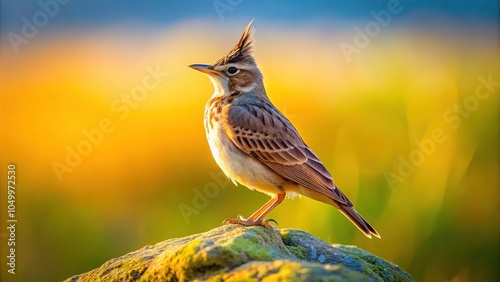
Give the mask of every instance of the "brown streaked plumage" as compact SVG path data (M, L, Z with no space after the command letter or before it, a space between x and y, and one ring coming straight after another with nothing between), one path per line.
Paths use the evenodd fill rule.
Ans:
M353 205L334 183L331 175L311 149L305 143L291 122L271 103L264 88L262 75L252 55L253 43L253 34L252 21L248 24L236 46L224 57L212 65L195 64L189 66L207 74L214 84L215 91L205 107L205 127L208 141L215 160L224 172L234 183L239 182L251 189L268 194L272 198L248 218L229 219L225 222L247 225L267 225L273 219L263 219L269 212L283 201L286 195L292 196L300 194L336 207L342 213L368 237L380 237L376 230L367 223L354 209Z

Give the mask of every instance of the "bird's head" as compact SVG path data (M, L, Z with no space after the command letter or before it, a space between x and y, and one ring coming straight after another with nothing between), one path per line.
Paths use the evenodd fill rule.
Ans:
M254 57L252 55L253 44L254 40L253 36L254 30L252 26L253 19L245 29L240 39L233 49L228 54L211 65L201 64L195 64L188 66L194 69L202 72L208 75L214 84L216 95L226 96L236 92L250 92L259 86L262 86L262 75L256 64Z

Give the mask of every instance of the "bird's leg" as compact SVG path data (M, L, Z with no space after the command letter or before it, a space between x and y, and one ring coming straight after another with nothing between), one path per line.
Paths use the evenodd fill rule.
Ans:
M247 220L256 221L260 221L273 209L282 202L285 198L286 194L279 194L274 198L272 198L267 202L260 208L250 216Z
M256 225L267 226L271 222L278 223L273 219L263 219L269 212L282 202L285 198L286 194L278 194L277 196L272 198L267 202L247 219L242 218L244 217L239 217L236 219L227 219L222 223L229 224L238 224L248 226L258 226Z

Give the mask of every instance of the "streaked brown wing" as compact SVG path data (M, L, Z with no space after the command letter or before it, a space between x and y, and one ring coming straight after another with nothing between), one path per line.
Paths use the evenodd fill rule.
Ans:
M316 155L309 149L293 126L270 102L261 100L239 104L230 105L227 115L229 125L224 129L234 144L245 153L260 161L282 177L329 197L344 205L352 206L351 202L340 192L333 182L332 177Z

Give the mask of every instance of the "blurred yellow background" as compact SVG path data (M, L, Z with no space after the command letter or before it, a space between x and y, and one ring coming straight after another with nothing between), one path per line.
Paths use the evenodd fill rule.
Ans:
M241 214L247 217L267 200L267 196L230 183L222 174L213 160L206 141L203 126L203 106L214 91L209 78L186 67L193 63L212 63L232 48L251 16L238 20L186 19L158 26L125 21L99 28L74 27L41 33L13 55L8 40L2 40L0 91L0 173L5 176L8 164L15 163L17 168L17 275L9 276L2 270L5 281L35 281L41 276L46 281L57 281L94 268L108 260L147 245L167 239L206 231L220 225L223 219ZM270 214L282 227L302 229L331 243L354 244L401 266L418 281L493 281L499 279L499 232L498 99L500 76L498 69L498 39L471 33L449 32L410 25L400 28L396 23L384 30L348 62L338 46L353 39L352 26L312 20L304 23L272 22L257 19L255 56L263 74L268 95L278 108L294 123L303 137L331 172L337 184L352 201L358 210L381 234L382 239L368 240L334 208L306 198L287 200ZM2 180L2 227L5 222L6 181ZM495 27L478 25L477 29L494 34ZM2 241L2 262L7 247Z

